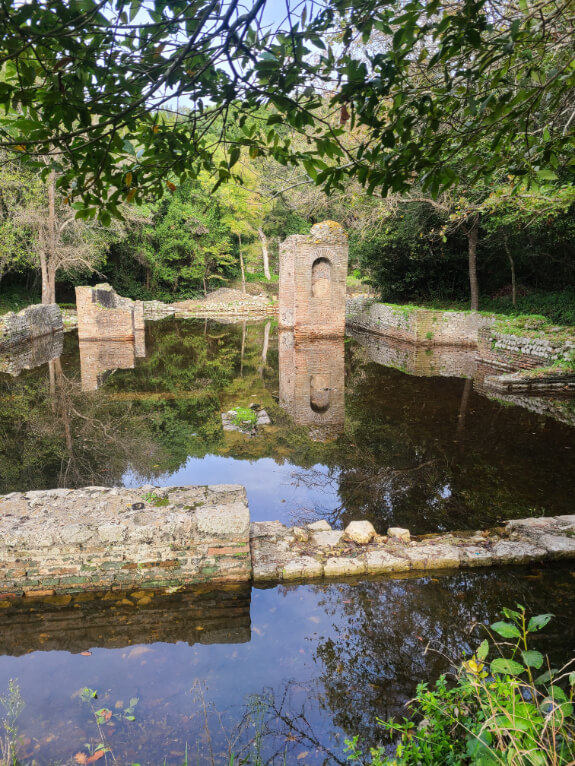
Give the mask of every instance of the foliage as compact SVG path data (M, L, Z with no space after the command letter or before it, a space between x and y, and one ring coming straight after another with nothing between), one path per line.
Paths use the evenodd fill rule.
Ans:
M519 605L516 610L502 609L506 620L492 623L491 630L507 641L483 641L474 655L463 663L457 672L455 684L451 686L443 674L431 690L426 682L418 685L416 697L411 703L411 715L401 722L379 721L387 734L395 738L395 755L391 758L384 747L372 748L368 762L375 766L435 764L494 766L498 764L516 764L520 766L567 766L575 756L575 719L573 705L575 686L575 673L551 668L541 653L530 647L529 638L547 625L553 615L545 614L527 618L525 608ZM363 761L357 737L348 743L351 761ZM487 658L490 652L496 656L487 664Z
M233 420L234 424L242 428L249 429L253 427L257 422L257 414L254 409L239 406L233 409L235 413Z

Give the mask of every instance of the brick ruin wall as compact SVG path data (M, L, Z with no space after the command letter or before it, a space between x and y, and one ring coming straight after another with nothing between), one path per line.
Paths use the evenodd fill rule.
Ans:
M96 487L79 490L60 489L13 493L0 498L0 594L32 595L52 592L137 587L165 587L210 581L215 583L249 581L251 577L251 561L249 545L250 521L245 489L236 485L223 485L215 487L180 487L125 489Z
M0 352L11 349L27 342L63 331L62 312L57 304L43 305L39 304L28 307L18 313L10 312L0 318Z
M346 314L347 325L353 329L390 337L402 341L427 345L450 345L476 347L480 328L493 325L494 318L471 312L440 311L408 307L402 307L370 301L363 298L356 298L347 301Z
M312 226L310 235L291 235L280 246L279 305L279 328L293 330L297 337L343 337L345 330L345 307L348 249L347 235L339 224L329 221Z
M145 328L144 313L144 306L142 301L134 301L117 295L113 289L107 283L93 287L76 287L76 299L78 319L78 336L80 340L99 340L124 341L135 340L139 332L143 333Z

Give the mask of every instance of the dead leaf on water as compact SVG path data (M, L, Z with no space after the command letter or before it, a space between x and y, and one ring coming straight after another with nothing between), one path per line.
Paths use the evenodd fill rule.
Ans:
M304 758L309 755L309 751L304 751L297 756L297 760L300 760Z
M86 651L82 651L81 654L83 656L91 656L92 654L92 652L87 650Z
M318 624L320 623L320 619L316 616L310 616L308 619L313 622L313 623Z
M256 626L253 626L251 630L259 636L262 637L264 636L264 632Z

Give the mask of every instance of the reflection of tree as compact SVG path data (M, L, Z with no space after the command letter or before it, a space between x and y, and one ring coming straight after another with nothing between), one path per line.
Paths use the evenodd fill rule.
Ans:
M26 376L24 384L3 380L0 402L0 432L1 436L0 459L1 473L0 486L2 492L63 486L107 485L121 483L121 478L129 464L143 468L159 461L161 452L152 440L144 418L129 405L110 401L101 393L83 394L78 375L64 372L60 359L49 362L48 367Z
M502 577L499 571L458 573L450 576L373 581L316 588L322 597L319 603L333 618L332 636L319 640L315 658L322 664L323 700L335 723L348 733L359 733L369 744L375 744L382 735L375 719L405 714L404 703L413 696L418 681L433 681L461 658L462 652L473 650L485 635L481 629L471 632L474 625L494 621L502 605L511 605L520 601L533 614L547 611L550 600L557 604L558 587L567 577L566 570L545 574L513 570ZM565 595L567 602L562 604L562 615L538 639L538 647L562 665L575 639L575 626L570 618L575 602L571 588Z

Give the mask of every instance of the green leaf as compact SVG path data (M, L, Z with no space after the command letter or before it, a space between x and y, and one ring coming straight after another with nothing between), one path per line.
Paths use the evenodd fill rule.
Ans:
M525 667L521 664L511 659L499 658L492 661L490 666L492 673L497 673L509 675L518 675L525 671Z
M476 653L479 660L485 660L488 654L489 650L489 642L485 639L480 645Z
M527 667L532 667L538 669L543 665L544 659L543 655L539 651L533 650L527 650L521 652L522 657L524 662Z
M520 630L514 625L510 623L499 621L491 625L492 630L493 630L500 635L505 638L520 638L521 634Z
M532 617L529 621L527 628L528 632L534 632L540 630L547 625L554 615L550 613L548 614L543 614Z

